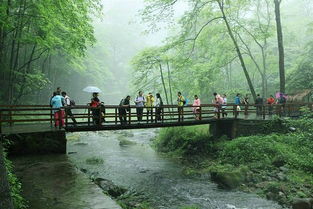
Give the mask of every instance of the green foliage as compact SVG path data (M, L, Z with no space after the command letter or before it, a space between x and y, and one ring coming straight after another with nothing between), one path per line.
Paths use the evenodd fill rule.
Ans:
M21 194L22 192L22 186L20 182L16 176L13 172L13 166L11 161L9 160L8 159L6 153L4 153L4 157L6 169L8 173L8 180L10 185L12 200L13 198L13 204L15 209L24 209L28 208L27 201L23 198Z
M160 133L158 137L155 142L157 149L162 152L175 152L182 155L186 156L191 155L195 155L200 153L205 154L211 151L212 146L212 142L210 139L210 135L208 134L208 130L207 126L199 126L195 128L193 127L180 127L161 129Z

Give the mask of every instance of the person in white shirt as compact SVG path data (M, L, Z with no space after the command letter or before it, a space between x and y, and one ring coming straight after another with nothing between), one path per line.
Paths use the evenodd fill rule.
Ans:
M137 117L139 124L141 120L142 122L143 112L144 107L146 100L145 102L145 97L143 96L143 92L141 91L139 91L139 93L134 102L135 102L136 108Z
M62 94L62 95L64 98L64 105L65 107L67 106L69 107L74 105L70 98L67 94L67 93L63 91ZM66 115L68 115L72 120L74 124L75 127L77 123L77 122L70 108L65 108L65 111Z

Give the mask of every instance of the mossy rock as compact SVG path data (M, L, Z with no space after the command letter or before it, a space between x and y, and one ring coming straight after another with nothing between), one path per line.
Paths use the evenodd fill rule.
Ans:
M118 138L120 147L121 146L127 146L134 145L137 143L132 141L131 141L127 139L126 138L126 137L121 136L119 137Z
M86 163L89 164L93 165L96 164L103 164L104 162L104 160L100 158L95 157L91 157L91 158L86 159Z
M73 135L66 136L66 139L69 141L75 141L79 140L80 136L79 134L71 134Z
M238 187L244 183L246 179L246 174L248 170L246 167L236 168L227 165L225 166L218 166L214 168L210 171L211 176L211 180L212 180L218 184L221 188L230 189L234 189Z

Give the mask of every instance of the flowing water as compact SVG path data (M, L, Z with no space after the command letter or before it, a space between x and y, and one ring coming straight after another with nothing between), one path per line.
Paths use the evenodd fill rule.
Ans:
M146 129L147 130L114 131L75 134L69 135L68 148L69 158L78 168L85 169L95 177L99 177L111 180L117 185L143 193L147 195L155 208L161 209L177 209L187 205L195 205L202 209L229 209L233 208L260 209L280 209L281 207L274 202L262 199L254 195L236 191L228 191L217 188L217 185L211 182L208 177L190 177L182 174L183 166L177 162L161 155L154 151L151 147L151 141L155 137L158 130ZM135 143L133 145L121 146L118 140L122 138ZM97 159L101 162L97 164L88 163L88 159Z

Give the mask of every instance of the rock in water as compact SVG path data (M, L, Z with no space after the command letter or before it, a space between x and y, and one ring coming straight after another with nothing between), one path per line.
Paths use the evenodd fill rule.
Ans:
M311 209L312 207L313 200L310 198L305 198L303 199L297 198L293 200L292 205L292 209Z
M114 184L113 182L107 179L100 178L96 178L94 181L103 191L107 193L114 198L116 198L120 196L126 192L127 190Z

